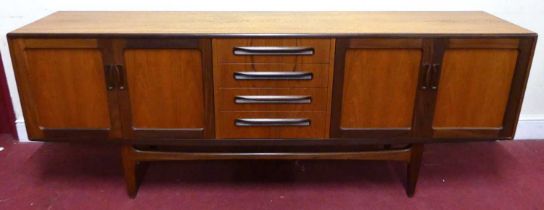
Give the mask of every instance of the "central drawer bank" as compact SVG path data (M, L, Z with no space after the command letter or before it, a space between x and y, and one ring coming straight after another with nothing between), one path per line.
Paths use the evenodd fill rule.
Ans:
M168 160L227 159L329 159L392 160L408 162L406 193L412 197L415 189L424 143L507 140L514 136L537 36L532 32L483 12L58 12L8 34L10 49L29 138L38 141L103 142L122 145L123 164L129 195L136 196L138 185L136 171L144 162Z

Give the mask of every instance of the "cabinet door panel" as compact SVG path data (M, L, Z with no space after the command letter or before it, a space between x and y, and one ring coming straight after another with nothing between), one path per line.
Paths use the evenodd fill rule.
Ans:
M334 137L350 137L354 138L373 137L411 137L416 127L415 122L419 80L424 61L429 58L425 49L423 40L419 39L352 39L338 41L337 47L333 94L333 111L331 131Z
M132 117L132 126L137 129L140 128L202 128L204 123L203 105L201 55L199 50L161 49L130 49L125 51L125 60L131 105Z
M445 52L440 79L440 85L437 95L433 127L438 129L443 128L492 128L499 129L502 127L504 115L507 104L518 52L514 49L458 49L454 50L448 50Z
M116 112L115 104L111 102L112 93L107 90L104 68L105 63L104 48L100 47L97 40L89 39L17 39L10 41L13 57L29 138L35 140L66 140L73 141L86 139L95 141L108 138L120 138L120 129L114 117Z
M36 113L39 125L45 128L61 129L66 128L105 129L110 128L110 123L102 61L100 51L92 49L34 49L26 51L28 66L28 81L33 87L31 91L33 96L33 100L37 108Z
M207 109L214 110L210 92L212 87L206 86L211 84L211 71L208 67L210 61L209 42L189 39L190 40L153 40L145 42L137 40L127 40L122 52L124 65L126 70L127 86L127 91L122 91L121 94L126 138L142 139L153 138L203 138L205 134L210 135L211 123L210 119L214 114Z
M534 45L534 39L451 39L443 41L440 48L441 55L435 63L441 64L434 76L437 84L435 104L432 120L432 136L436 138L497 138L501 139L513 137L519 114L523 92L528 74L528 69Z
M421 50L415 49L357 49L355 50L347 50L345 59L344 82L344 95L342 103L341 128L393 128L410 129L412 125L412 121L418 76L419 68L422 54Z

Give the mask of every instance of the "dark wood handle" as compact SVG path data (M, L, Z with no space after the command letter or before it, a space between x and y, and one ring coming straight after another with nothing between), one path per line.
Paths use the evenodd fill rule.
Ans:
M243 95L245 96L235 96L235 103L238 104L307 104L311 103L311 96L288 96L266 95L259 95L247 96Z
M439 64L433 64L432 67L432 74L431 89L433 90L437 90L438 86L438 82L440 75L440 71L441 65Z
M301 118L240 118L235 120L235 125L241 127L263 126L310 126L311 122L309 119Z
M239 80L312 80L313 78L313 73L311 72L293 72L271 71L267 71L265 72L235 72L234 75L234 79Z
M430 64L423 64L424 72L424 74L423 79L424 77L423 85L421 87L422 90L427 90L430 85L431 81L431 68L432 68Z
M124 90L126 89L126 85L125 74L124 69L122 65L115 65L115 67L117 74L118 80L118 84L119 90Z
M313 55L314 53L314 48L310 47L285 47L251 46L241 46L239 47L234 47L233 50L233 54L236 55Z
M115 78L113 69L113 65L104 65L104 74L106 83L106 87L108 91L112 91L115 87Z

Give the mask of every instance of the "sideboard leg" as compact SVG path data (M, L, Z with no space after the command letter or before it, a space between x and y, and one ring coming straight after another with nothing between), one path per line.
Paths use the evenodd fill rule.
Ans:
M423 148L423 144L413 144L406 147L393 149L391 145L389 149L370 150L347 152L291 152L281 153L273 152L251 153L211 152L203 152L167 151L162 151L157 148L149 147L142 149L135 148L130 145L123 145L121 150L125 180L128 194L132 199L136 196L141 181L147 167L147 162L158 161L191 160L244 160L248 159L271 160L299 160L303 159L312 160L322 159L329 160L390 160L407 162L407 176L406 193L411 198L414 194L422 158Z
M419 174L419 171L422 159L423 149L423 144L413 144L411 150L410 159L408 163L407 172L407 185L406 192L409 197L411 197L414 195L417 182Z
M128 145L124 145L123 144L121 153L122 157L122 161L124 173L124 178L126 183L126 187L128 194L131 198L135 197L137 193L138 187L136 172L137 168L137 162L133 156L134 156L133 151L134 153L132 146Z

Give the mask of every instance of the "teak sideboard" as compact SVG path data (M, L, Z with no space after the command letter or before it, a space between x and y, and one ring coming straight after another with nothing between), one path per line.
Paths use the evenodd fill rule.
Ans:
M407 162L407 195L413 196L425 143L508 140L514 136L537 38L537 34L483 12L58 12L7 34L29 139L39 141L93 142L122 144L123 165L129 196L135 197L139 183L137 173L148 161L242 159L328 159L391 160Z

